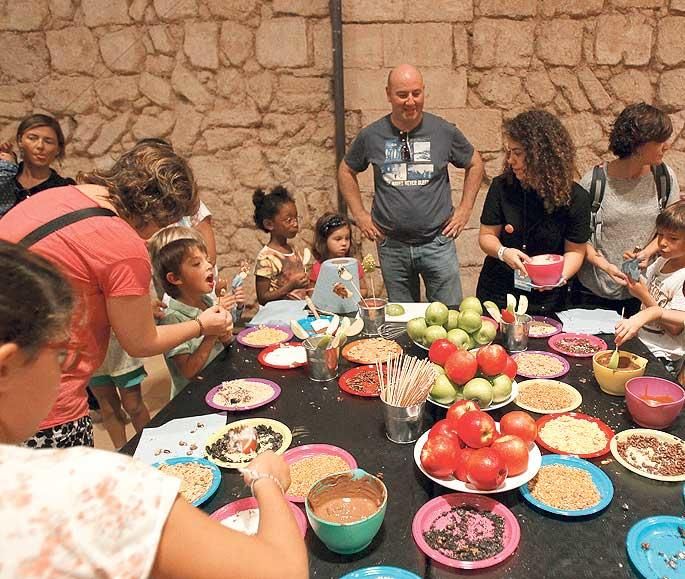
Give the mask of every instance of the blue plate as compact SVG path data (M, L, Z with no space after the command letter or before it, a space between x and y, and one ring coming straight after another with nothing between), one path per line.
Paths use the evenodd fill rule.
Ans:
M629 558L636 569L646 579L660 579L664 577L672 578L685 576L685 561L677 558L677 553L685 551L685 541L679 531L681 527L685 534L685 517L667 516L655 516L641 520L632 527L628 533L626 540L626 545ZM675 569L666 564L665 558L676 556L676 565ZM643 548L647 543L649 548ZM659 555L660 551L663 555Z
M308 317L297 320L297 322L301 325L304 330L310 334L310 336L317 335L312 328L312 322L316 319L313 315ZM333 318L329 315L320 315L321 319L329 321Z
M217 466L204 458L192 457L177 457L158 462L152 465L155 468L159 468L162 464L171 465L187 463L195 463L209 469L212 473L212 480L209 488L206 493L194 501L192 505L197 507L212 497L219 487L221 480L221 472Z
M578 510L562 510L541 502L534 497L530 491L527 484L522 485L519 489L523 498L536 507L542 510L561 516L576 517L594 514L604 509L612 500L614 491L611 479L599 468L593 464L585 460L572 456L553 455L542 456L541 469L548 465L559 464L564 466L582 469L590 473L592 479L600 494L601 498L599 503L589 508Z
M396 567L388 566L373 566L356 570L341 577L340 579L354 579L372 577L379 579L420 579L419 576L407 570Z

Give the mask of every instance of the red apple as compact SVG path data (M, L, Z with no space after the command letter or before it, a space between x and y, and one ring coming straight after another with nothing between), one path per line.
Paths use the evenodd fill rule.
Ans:
M443 419L436 422L430 430L428 435L428 439L438 436L445 436L449 438L460 448L464 447L464 443L460 439L456 428L456 424L446 419Z
M480 448L488 446L492 443L496 429L496 423L489 414L481 411L467 412L460 417L457 423L457 428L459 436L465 444L472 448Z
M507 363L508 355L506 351L501 345L496 344L493 344L480 348L477 353L477 363L482 373L487 376L494 376L504 372Z
M467 412L480 410L478 403L472 400L458 400L451 405L446 414L446 420L450 421L456 427L458 421L461 416Z
M467 471L468 461L470 457L475 451L469 447L462 449L460 455L454 475L458 479L463 482L468 482Z
M459 461L460 448L452 439L446 436L435 436L427 439L421 451L420 458L421 464L426 471L431 475L438 478L449 478L456 469Z
M514 476L522 473L527 469L529 456L528 445L525 441L518 436L506 434L501 436L493 442L491 448L500 454L508 470L508 476Z
M457 350L448 357L444 365L445 372L449 379L456 384L460 385L464 385L476 375L478 369L478 365L476 357L468 351L462 350Z
M506 374L510 379L514 380L517 373L517 365L514 359L510 356L509 356L506 363L505 367L502 373Z
M518 436L523 439L526 443L530 443L534 441L537 436L537 425L535 419L527 413L522 411L513 411L504 415L500 421L500 432L503 434L510 434Z
M503 460L497 452L490 448L481 448L474 451L468 459L467 470L467 475L468 481L480 490L494 490L502 484L506 477L508 472L505 464Z
M430 361L439 365L444 366L448 357L453 353L458 350L458 347L447 339L443 338L435 341L430 347L428 355Z

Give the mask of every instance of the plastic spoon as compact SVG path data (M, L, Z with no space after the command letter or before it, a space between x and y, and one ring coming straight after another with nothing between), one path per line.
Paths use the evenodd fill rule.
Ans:
M615 346L615 351L613 352L607 365L608 369L616 370L619 364L620 358L618 347L619 347L617 343ZM624 315L625 308L623 308L621 314L621 319L623 319Z

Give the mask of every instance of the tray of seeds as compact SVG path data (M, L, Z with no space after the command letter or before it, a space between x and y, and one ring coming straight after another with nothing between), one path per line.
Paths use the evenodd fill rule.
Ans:
M308 444L289 449L283 456L284 460L290 465L291 484L286 493L286 498L293 502L304 502L309 491L316 482L329 475L357 468L357 462L351 454L343 449L332 445L324 444Z
M202 504L212 497L219 487L221 480L221 473L217 466L203 458L193 457L181 457L168 459L151 465L162 472L182 480L179 492L183 498L196 507Z
M283 454L292 441L292 433L286 425L278 421L265 418L252 418L233 422L219 429L209 436L206 442L205 449L208 460L220 466L227 468L243 468L259 454L270 449L277 454ZM233 443L233 439L236 433L247 427L254 428L256 435L256 448L243 452L237 449Z
M570 366L567 360L556 354L543 351L528 351L515 354L512 357L517 365L517 374L526 378L557 378L562 376L569 372Z
M520 538L520 529L517 519L509 509L501 503L488 497L458 493L454 493L437 497L423 505L416 514L412 524L412 532L415 542L426 555L437 562L450 567L466 569L479 569L493 566L507 559L517 548Z
M270 403L280 395L281 389L274 381L258 378L245 378L225 381L210 390L205 397L206 403L211 407L222 410L237 411L244 411L254 409Z
M567 356L583 358L584 357L591 357L596 353L607 349L607 345L605 341L595 335L576 333L560 333L549 338L548 343L549 347L557 352Z
M615 459L623 466L641 476L654 480L670 482L685 481L685 441L671 434L651 429L630 429L618 433L611 442L611 451Z
M562 330L562 324L559 322L551 318L542 316L533 316L529 328L529 338L545 338L560 333Z
M588 461L571 456L553 455L544 455L542 459L542 466L534 478L519 489L524 499L539 509L561 516L574 517L592 515L606 508L613 498L613 485L610 478L599 468Z
M548 414L568 412L576 409L582 402L582 397L579 391L570 385L560 381L545 379L534 379L521 382L518 388L518 394L514 401L516 405L525 410L540 414Z
M380 384L377 370L375 365L368 365L366 366L358 366L344 372L339 378L338 383L341 390L353 395L365 397L380 397Z
M238 334L236 338L239 343L246 346L256 348L265 348L272 345L285 342L293 338L293 334L289 327L279 325L261 325L253 327L245 328Z
M568 412L569 413L547 415L537 420L538 434L536 441L540 446L553 453L565 455L575 455L582 458L593 458L603 456L609 452L610 442L614 435L613 431L609 426L599 419L582 413Z

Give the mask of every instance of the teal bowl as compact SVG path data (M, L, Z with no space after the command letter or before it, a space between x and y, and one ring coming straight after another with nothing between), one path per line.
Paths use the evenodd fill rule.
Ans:
M361 469L355 469L350 471L327 476L316 483L308 493L305 503L306 512L310 525L318 537L331 551L341 554L352 554L363 550L371 543L381 526L385 515L387 503L387 489L381 480ZM340 512L339 508L331 505L330 501L335 501L336 497L345 497L349 495L358 497L368 506L370 501L375 503L373 512L350 522L334 522L328 517L321 517L331 510ZM330 510L324 508L328 503Z

